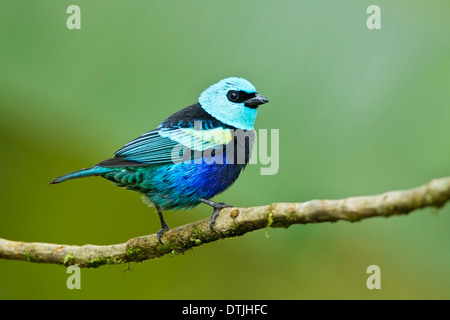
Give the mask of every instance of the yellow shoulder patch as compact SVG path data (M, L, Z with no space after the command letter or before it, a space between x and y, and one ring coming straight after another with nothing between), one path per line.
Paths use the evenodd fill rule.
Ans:
M206 130L205 129L201 130L196 130L192 128L187 129L180 129L185 133L195 138L207 143L213 143L221 145L225 145L229 143L232 139L232 133L230 129L218 128Z

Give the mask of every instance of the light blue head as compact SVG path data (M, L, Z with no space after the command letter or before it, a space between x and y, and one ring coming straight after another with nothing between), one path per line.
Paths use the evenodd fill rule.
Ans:
M250 130L253 128L257 113L257 107L262 104L267 103L268 99L258 94L255 88L250 82L243 78L231 77L222 80L203 91L198 100L203 109L215 118L228 125L233 126L239 129Z

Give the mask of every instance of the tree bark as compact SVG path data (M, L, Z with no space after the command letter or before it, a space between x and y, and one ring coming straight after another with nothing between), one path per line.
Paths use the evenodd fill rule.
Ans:
M164 244L159 243L155 234L138 237L121 244L99 246L90 244L80 246L43 243L30 243L0 239L0 258L64 265L77 265L81 267L97 267L108 264L121 264L131 262L138 262L163 256L169 254L176 255L184 252L189 249L224 238L241 236L248 232L269 227L282 227L286 228L294 224L304 224L344 220L353 222L372 217L388 217L394 215L406 214L418 209L429 207L441 207L450 200L450 177L433 180L427 184L416 188L400 191L392 191L377 195L345 198L337 200L313 200L302 203L275 203L263 206L243 208L225 208L220 211L214 226L215 232L209 228L209 218L190 223L167 231L163 237Z

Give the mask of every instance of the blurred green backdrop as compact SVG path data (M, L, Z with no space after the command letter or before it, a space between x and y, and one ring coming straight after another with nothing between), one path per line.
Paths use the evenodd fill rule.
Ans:
M0 237L7 239L72 244L114 244L159 230L157 214L141 202L140 195L115 187L101 178L82 179L55 186L46 185L56 176L92 165L109 157L126 142L151 129L170 114L196 101L201 91L223 77L240 76L249 79L271 102L260 109L256 128L280 129L280 167L277 176L260 176L260 165L251 165L230 190L215 199L241 206L365 195L418 186L434 178L450 176L450 3L446 1L375 1L381 7L381 30L366 29L367 8L373 1L134 1L4 1L0 2L0 131L2 179L0 201ZM264 230L206 245L181 255L131 265L132 271L124 272L125 266L107 266L81 270L81 290L66 289L66 267L0 260L0 298L5 299L313 299L450 299L450 205L438 210L426 210L400 217L368 219L357 223L338 222L269 230L267 238ZM167 212L166 219L171 227L210 216L210 207L200 206L189 212ZM381 267L381 290L366 289L366 267L375 264ZM81 30L66 29L67 7L73 3L81 6Z

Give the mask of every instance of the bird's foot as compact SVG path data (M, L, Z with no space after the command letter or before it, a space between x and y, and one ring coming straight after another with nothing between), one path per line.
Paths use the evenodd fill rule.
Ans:
M163 245L164 244L161 239L164 233L170 229L168 225L166 225L161 228L163 229L160 229L157 233L157 238L159 242Z
M219 211L223 208L230 207L234 207L223 202L217 203L210 200L205 199L201 199L202 202L213 207L214 209L213 213L210 219L209 226L212 231L217 232L214 228L213 226L215 222L215 220L218 215Z

